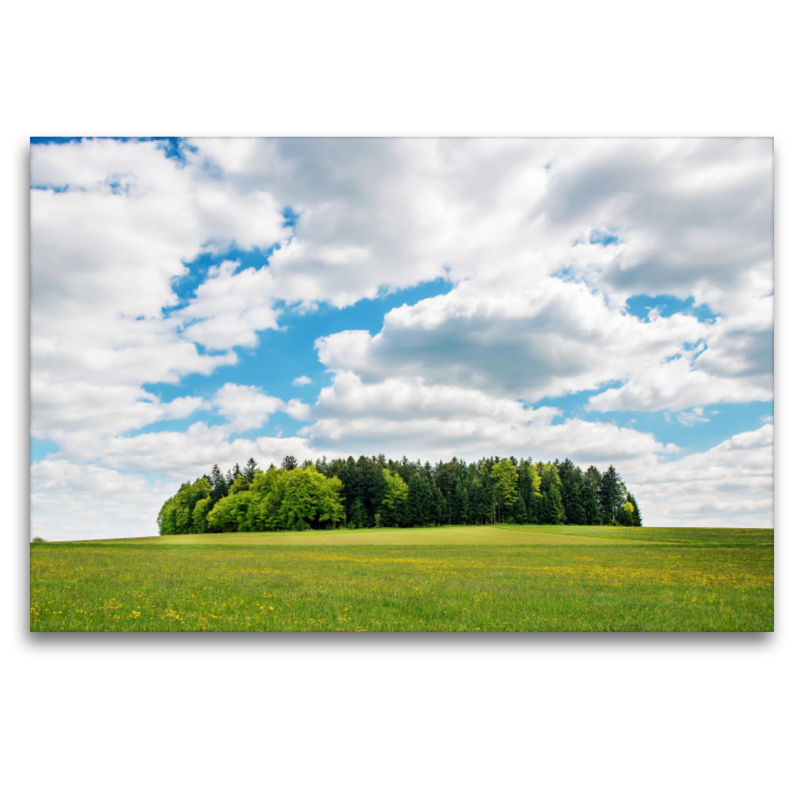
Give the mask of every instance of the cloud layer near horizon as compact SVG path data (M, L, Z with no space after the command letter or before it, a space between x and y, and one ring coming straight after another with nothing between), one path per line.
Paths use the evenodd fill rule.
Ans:
M184 144L181 159L168 158L157 142L96 140L31 147L32 295L32 436L54 443L55 451L32 464L33 532L50 539L154 534L157 508L181 481L252 456L266 464L291 452L299 458L381 452L430 459L506 454L572 458L582 465L615 463L639 498L647 524L772 524L771 423L739 431L702 453L688 453L655 433L620 425L615 412L672 413L683 427L709 423L703 407L772 400L772 149L770 140L297 140L201 139ZM237 373L244 353L257 352L264 332L281 330L289 313L313 314L322 307L342 308L444 277L451 289L444 294L390 309L379 332L344 327L316 340L316 355L331 377L325 386L294 372L297 391L319 387L313 400L275 394L267 362L259 385ZM685 303L679 313L633 315L628 302L639 295L675 297ZM149 385L180 383L191 376L221 377L213 387L163 400ZM294 436L269 436L265 426L278 412L302 425ZM585 413L566 412L565 401L585 391ZM188 266L204 257L211 265L202 273ZM254 254L245 266L235 253Z

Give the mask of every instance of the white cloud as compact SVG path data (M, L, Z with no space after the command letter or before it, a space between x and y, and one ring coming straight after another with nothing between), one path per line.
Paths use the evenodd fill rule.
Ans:
M201 169L202 158L191 156L184 167L165 157L153 142L123 142L100 140L57 146L34 146L31 153L31 181L36 187L69 187L68 191L34 188L31 197L31 378L32 423L34 435L45 436L65 445L71 437L95 438L137 428L154 421L188 414L199 406L197 398L182 398L166 406L141 389L143 383L176 380L190 373L209 374L220 365L237 363L235 352L201 356L192 342L181 335L180 320L165 318L161 309L177 303L171 280L186 274L184 263L208 248L223 248L234 241L241 247L268 247L285 236L279 208L271 197L260 191L241 193ZM243 338L227 331L234 327L215 307L216 323L196 324L193 341L221 332L225 349ZM269 323L262 312L238 310L249 326Z
M292 383L293 386L302 386L307 385L312 383L312 380L307 376L303 375L294 379Z
M155 523L157 513L164 501L178 487L165 482L150 484L142 475L128 474L91 464L76 464L60 457L49 456L31 467L31 501L32 507L31 534L51 541L146 536L158 533Z
M699 423L704 423L709 421L709 417L703 416L704 412L702 407L695 407L695 408L682 411L675 416L677 420L682 426L691 427Z
M487 278L464 281L449 293L391 310L386 316L383 329L373 337L367 331L346 331L321 338L317 343L320 359L329 369L354 371L368 382L383 381L388 375L418 376L431 385L438 383L478 388L496 395L518 397L531 401L577 391L595 390L612 381L624 381L623 387L609 389L589 400L593 410L683 408L689 405L769 399L771 395L771 371L755 377L746 369L725 375L702 368L710 362L697 356L697 348L718 340L716 325L704 324L691 315L679 314L646 322L611 308L600 294L583 285L545 277L530 288L521 280L515 291L492 291ZM687 342L696 347L687 351Z
M77 509L109 508L109 517L127 512L113 474L119 474L131 497L155 497L154 483L138 484L127 472L162 475L168 482L194 477L216 462L340 452L388 452L433 458L501 452L619 463L640 475L672 474L670 514L720 519L727 477L700 506L682 486L700 486L661 462L674 448L646 434L608 424L561 418L553 408L532 409L524 403L585 390L600 391L587 402L591 411L664 410L686 425L702 422L710 404L772 399L772 153L770 140L579 140L203 139L182 165L167 158L155 143L100 140L31 149L31 201L31 433L57 442L61 451L38 466L34 514L56 522L58 504ZM448 294L391 310L377 335L361 330L338 331L317 340L319 357L335 376L313 406L236 383L237 347L254 348L260 331L279 328L281 309L293 305L310 312L324 302L338 307L440 277L456 284ZM188 392L166 404L142 386L212 373L224 365L233 377L213 398L227 424L134 435L145 424L187 417L211 404ZM173 286L201 253L223 256L232 244L242 249L278 247L266 266L245 268L231 259L212 267L187 303L179 303ZM706 324L685 313L640 320L624 312L630 295L667 293L708 305L717 320ZM276 410L308 423L299 437L234 439L235 433L261 428ZM764 518L765 489L737 498L747 519ZM709 451L703 464L729 457L725 448ZM299 215L293 227L284 227L284 206ZM674 463L703 472L689 456ZM761 459L767 444L749 448ZM746 467L726 466L729 477Z
M555 424L560 412L552 407L530 408L516 400L496 398L480 390L441 385L428 387L419 379L391 378L381 383L365 384L353 373L343 372L336 375L333 385L322 390L318 402L309 411L315 422L299 432L310 437L315 449L328 453L382 453L397 458L403 455L436 461L455 456L469 460L496 454L524 456L546 459L570 457L581 462L600 460L623 462L658 453L665 454L678 451L675 446L658 443L652 435L605 423L568 419L561 424Z
M235 463L244 464L252 455L260 464L280 463L285 455L293 455L301 461L315 455L307 439L300 437L258 437L254 439L232 438L228 426L211 426L199 421L190 426L185 432L173 431L159 431L130 437L118 436L106 441L98 460L102 466L118 470L123 469L148 474L159 474L173 480L190 480L208 471L214 463L231 466Z
M278 328L277 315L273 307L271 270L249 268L236 273L239 262L225 261L218 266L211 268L206 281L197 289L195 297L184 307L173 313L173 317L184 322L183 337L213 350L228 350L235 346L254 347L258 342L257 331Z
M646 525L683 526L773 527L773 425L765 425L758 430L740 433L705 452L692 454L668 463L634 464L627 468L624 477L640 504Z
M738 403L756 401L767 401L773 398L771 386L764 386L762 381L749 379L745 376L737 377L719 377L701 370L690 353L681 353L677 359L668 362L658 361L651 364L643 364L640 370L630 378L624 386L607 390L590 398L587 404L588 408L594 411L684 409L695 404ZM767 379L771 385L771 376Z
M262 427L270 415L276 411L283 409L285 405L281 399L267 395L254 386L245 386L227 383L215 394L214 402L221 414L229 420L228 428L233 431L243 431Z

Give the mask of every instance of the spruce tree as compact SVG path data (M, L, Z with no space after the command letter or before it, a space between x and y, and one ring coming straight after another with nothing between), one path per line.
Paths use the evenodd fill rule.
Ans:
M257 466L257 462L251 457L248 461L242 473L249 486L252 483L255 476L255 471Z
M557 487L551 484L543 496L540 523L551 525L563 524L565 518L565 514L560 494Z
M524 501L521 496L518 496L514 504L512 511L512 519L510 520L518 524L526 522L527 510Z
M367 513L363 503L360 498L357 498L353 506L349 519L350 526L357 528L364 528L368 527L369 521Z
M211 493L211 497L214 504L218 503L223 497L227 496L228 492L228 484L218 465L214 464L210 476L212 489Z
M200 480L182 485L177 494L165 502L157 518L161 535L196 533L205 530L282 530L297 523L306 526L336 525L346 510L348 525L362 527L374 524L420 527L443 524L490 524L505 520L521 523L556 524L619 524L637 526L643 525L639 506L612 465L603 475L593 465L584 472L570 461L532 464L532 460L492 457L468 464L453 459L431 467L429 462L394 461L378 456L317 461L317 469L308 460L300 470L294 457L286 456L281 469L258 470L252 457L241 471L238 464L224 476L218 464ZM296 488L294 502L299 510L291 520L282 511L288 484ZM314 509L313 494L305 491L317 479L325 497L323 510Z
M600 485L602 477L598 469L591 465L584 474L582 484L582 502L587 525L600 525L602 522L602 516L599 501Z
M453 512L453 522L458 525L463 525L467 524L470 504L468 491L460 480L455 488L455 496Z
M445 524L447 522L448 512L448 505L444 495L439 488L434 486L433 489L432 506L433 514L433 521L437 526Z
M619 517L625 501L625 495L622 489L621 480L613 465L610 465L608 469L603 473L600 484L600 506L604 524L610 524Z
M408 522L411 527L423 527L426 525L428 508L426 486L429 485L426 479L414 471L410 478L407 505Z
M640 511L637 502L632 494L628 493L627 498L633 507L632 521L632 525L636 527L642 527L642 519Z

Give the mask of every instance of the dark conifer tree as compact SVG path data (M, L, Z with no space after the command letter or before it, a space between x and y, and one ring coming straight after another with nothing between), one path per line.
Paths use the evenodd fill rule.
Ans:
M410 486L411 476L415 471L414 464L405 456L403 456L400 462L397 463L395 471L399 474L406 484Z
M561 496L566 516L566 524L586 524L586 515L583 506L582 490L583 486L583 475L581 469L568 459L561 462L555 461L561 482Z
M479 514L482 524L493 524L495 511L495 499L493 486L491 478L491 462L487 462L486 467L482 472L480 477L478 490Z
M255 471L257 466L257 462L251 457L248 461L245 467L242 472L242 475L249 485L251 484L255 476Z
M642 527L642 519L640 511L637 502L632 494L628 493L627 496L627 501L631 503L633 507L633 511L632 520L631 524L636 527Z
M452 512L452 520L455 525L466 525L468 520L470 504L468 491L460 479L455 490L453 507Z
M453 459L435 464L391 460L378 456L316 461L316 471L324 478L337 477L341 483L338 495L348 525L366 527L376 524L419 527L444 524L497 524L500 495L504 496L500 519L523 524L608 524L643 525L639 506L612 465L602 475L593 465L584 472L569 460L532 464L531 459L487 458L468 464ZM224 476L216 463L206 479L205 495L198 488L197 499L188 489L196 484L185 484L177 495L166 502L159 516L160 531L168 533L187 533L205 530L242 530L259 530L273 512L258 510L277 480L290 479L284 473L297 468L296 458L288 455L283 462L283 477L277 478L256 468L256 461L250 457L243 471L237 465ZM506 491L504 480L516 477L514 493ZM222 498L228 498L215 515L210 514ZM401 477L408 490L391 481ZM272 521L270 530L287 522ZM385 501L391 488L393 499ZM274 502L281 504L280 494Z
M512 518L510 521L519 524L527 522L527 510L524 502L521 496L518 496L512 509Z
M428 525L432 522L434 517L432 484L427 478L416 472L412 476L409 485L408 504L408 512L409 524L413 527L423 527Z
M600 483L600 506L604 524L610 524L618 519L625 501L625 496L620 478L612 464L603 474Z
M210 480L212 488L211 495L212 503L215 504L222 498L228 495L228 484L218 465L214 464L210 476Z
M320 459L315 462L315 468L319 473L329 477L328 472L329 467L326 456L324 456Z
M600 525L602 521L599 498L600 494L600 486L602 477L598 469L594 466L590 466L583 475L582 497L586 524L591 525Z
M433 514L433 522L437 525L444 525L448 520L448 505L444 496L444 495L438 487L434 486L433 489L432 506Z
M544 496L540 493L532 496L527 509L527 522L533 524L542 524Z
M350 526L356 528L365 528L369 526L369 521L365 507L360 498L357 498L353 505L353 508L349 520Z
M544 497L544 510L543 508L544 523L552 525L561 524L565 521L565 513L558 488L555 484L551 484Z
M383 474L383 467L378 459L364 459L358 462L362 477L362 500L371 519L381 511L383 498L386 491L386 484Z

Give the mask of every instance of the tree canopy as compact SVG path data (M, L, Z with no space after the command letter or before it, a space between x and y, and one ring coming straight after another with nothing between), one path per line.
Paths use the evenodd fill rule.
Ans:
M570 460L534 463L531 459L491 457L468 464L455 458L435 465L405 459L396 461L380 456L310 461L299 465L293 456L284 458L281 466L260 470L252 457L241 471L238 464L224 475L216 463L209 474L186 484L164 503L158 516L160 535L237 531L255 531L379 527L420 527L446 524L475 525L499 523L642 526L640 508L612 464L602 473L592 465L584 471Z

